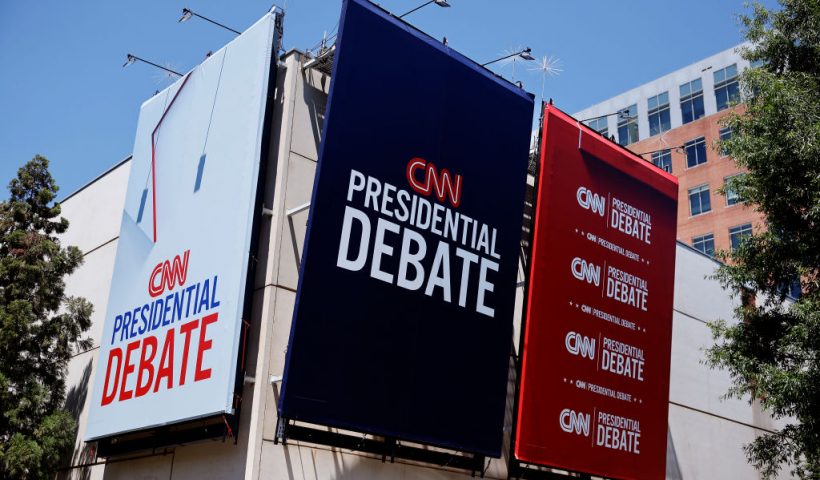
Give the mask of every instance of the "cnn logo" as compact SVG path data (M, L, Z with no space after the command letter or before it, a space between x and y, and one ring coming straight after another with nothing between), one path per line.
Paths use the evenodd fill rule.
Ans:
M578 203L582 208L590 210L594 213L596 213L603 217L605 214L606 198L598 194L593 192L587 188L582 186L576 192L576 198Z
M565 337L565 347L570 354L593 360L595 355L595 351L596 339L587 337L573 331L569 331Z
M570 433L574 433L577 435L589 436L591 416L586 413L577 412L568 408L561 411L559 418L559 424L561 429L565 432Z
M166 260L157 264L152 271L149 278L148 288L148 292L151 297L156 297L162 294L167 290L172 290L176 285L183 286L187 278L190 250L186 250L181 257L177 254L171 261Z
M597 266L578 257L575 257L572 261L571 266L571 270L574 277L579 280L598 286L600 285L601 266Z
M407 179L413 190L423 196L428 196L434 193L439 202L444 202L448 196L452 206L457 208L460 204L462 188L462 175L452 175L445 167L438 171L433 163L417 157L408 162L406 173ZM420 180L418 170L425 172Z

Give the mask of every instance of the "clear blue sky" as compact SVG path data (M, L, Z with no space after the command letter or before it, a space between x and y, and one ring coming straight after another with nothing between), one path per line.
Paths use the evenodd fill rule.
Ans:
M197 18L178 25L177 21L184 6L243 31L270 8L268 1L246 0L233 2L148 0L134 1L0 1L0 185L0 199L9 196L4 187L20 166L37 152L49 158L63 198L131 153L140 103L170 82L151 67L139 64L121 68L128 52L184 72L201 62L207 52L219 49L234 36ZM743 38L736 14L744 11L743 0L694 0L686 2L654 0L598 0L576 1L530 0L450 0L452 8L429 6L405 18L436 38L447 37L451 46L480 62L492 60L517 47L530 46L537 57L552 56L560 58L563 72L546 80L545 96L553 98L557 106L571 113L741 42ZM306 49L318 43L324 32L335 29L341 0L279 0L286 10L284 48ZM537 96L541 88L540 74L526 70L534 65L517 62L515 77ZM420 4L424 0L384 0L378 3L398 14ZM496 70L510 79L513 65L497 65ZM775 0L763 1L772 9Z

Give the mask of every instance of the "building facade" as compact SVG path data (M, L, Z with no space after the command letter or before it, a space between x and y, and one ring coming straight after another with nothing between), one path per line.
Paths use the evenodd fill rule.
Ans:
M90 332L94 347L76 354L69 364L67 406L75 415L79 424L74 451L58 474L59 479L234 479L291 479L470 478L471 472L452 467L448 462L434 464L367 453L353 448L342 448L301 441L277 442L277 406L296 293L308 211L302 207L310 201L330 76L316 69L304 68L308 59L298 52L289 52L280 61L266 175L260 179L264 186L264 206L272 211L260 227L252 315L249 321L246 373L238 431L231 436L144 449L107 457L99 456L95 442L83 442L91 399L89 389L99 371L98 356L119 234L130 164L128 158L62 201L63 214L72 224L62 238L63 245L78 245L86 261L67 281L67 294L86 297L95 307ZM717 264L714 260L679 242L676 253L672 356L667 445L667 479L689 479L760 478L747 462L741 447L761 434L782 427L757 405L739 399L721 400L730 385L729 373L709 369L701 363L703 349L711 344L711 334L706 322L720 318L730 320L736 303L710 276ZM507 479L515 393L516 373L511 357L503 458L488 460L483 473L486 478ZM517 355L521 313L519 296L512 355ZM354 432L347 432L365 441L371 438ZM523 268L519 291L523 293Z
M737 51L745 45L739 45L682 68L676 71L575 113L574 117L621 144L679 178L678 239L709 256L717 250L728 250L735 247L743 236L765 227L762 215L738 200L730 188L722 195L719 190L725 187L727 179L743 173L716 145L717 140L731 137L731 129L721 126L721 121L728 113L743 111L738 75L750 65Z

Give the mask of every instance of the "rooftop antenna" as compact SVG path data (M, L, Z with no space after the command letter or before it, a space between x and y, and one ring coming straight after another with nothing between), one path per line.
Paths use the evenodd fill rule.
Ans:
M537 66L527 69L531 71L540 71L542 79L541 86L541 94L540 98L542 102L544 98L545 80L547 76L557 76L564 70L561 68L561 62L559 58L552 56L544 56L539 59Z

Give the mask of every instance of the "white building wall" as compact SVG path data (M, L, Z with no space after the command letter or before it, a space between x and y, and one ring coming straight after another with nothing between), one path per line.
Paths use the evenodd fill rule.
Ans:
M63 213L72 223L62 242L80 246L86 262L67 282L69 294L85 296L96 305L91 332L95 348L74 357L68 371L69 405L79 418L80 430L71 466L60 473L62 478L120 479L194 479L225 478L271 479L368 478L467 478L470 473L396 459L394 465L375 456L296 442L274 443L280 384L269 380L282 375L298 279L298 267L306 226L307 210L286 214L310 201L329 78L312 70L303 71L299 53L287 54L279 70L271 148L265 181L265 206L273 210L273 215L262 220L247 362L252 383L246 384L237 442L219 439L113 459L97 459L92 445L82 444L85 416L106 305L129 166L125 161L63 202ZM775 428L768 414L742 400L720 400L731 380L725 372L711 370L702 363L703 349L712 344L707 322L718 318L731 319L734 303L711 276L716 262L679 242L677 250L669 420L668 471L669 479L758 478L757 473L747 464L741 447L760 433ZM508 456L515 378L511 371L503 455ZM489 462L485 478L507 478L507 457ZM612 109L628 105L628 97ZM94 461L102 464L83 468ZM677 84L679 77L668 81Z
M671 128L673 129L682 125L682 116L680 106L680 85L701 77L702 81L705 117L717 112L717 107L714 89L714 72L736 63L739 72L749 67L749 62L741 58L738 49L748 45L742 44L718 53L611 98L598 103L572 114L575 119L583 120L610 114L607 118L608 133L617 137L617 112L637 103L638 114L639 139L643 140L650 137L647 99L667 91L669 96Z

